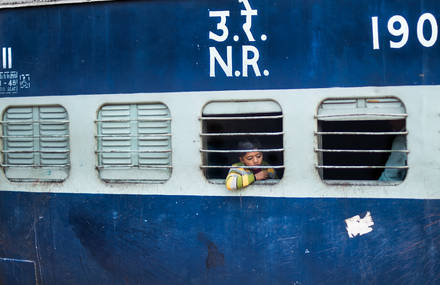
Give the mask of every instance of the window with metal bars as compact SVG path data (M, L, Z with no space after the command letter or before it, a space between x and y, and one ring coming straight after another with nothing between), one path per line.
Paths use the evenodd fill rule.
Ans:
M212 101L205 105L200 118L202 130L200 134L202 143L202 148L200 149L202 156L202 163L201 168L205 176L210 182L215 183L224 184L229 170L233 164L239 162L239 157L243 150L237 149L238 143L246 140L257 141L261 146L260 150L263 154L263 160L269 164L268 166L261 166L257 168L271 168L275 170L277 179L270 179L256 182L263 184L273 184L278 182L282 177L284 172L283 123L283 114L280 106L276 101L269 100L251 101Z
M161 103L146 103L144 104L130 104L104 105L99 109L97 122L97 167L101 179L107 182L128 182L151 183L162 183L169 179L172 171L171 148L171 117L168 107Z
M315 149L318 159L317 168L322 179L329 183L353 183L357 184L364 180L366 184L388 183L393 184L403 181L406 176L408 168L407 159L408 152L406 140L407 136L406 123L407 113L404 105L398 98L358 98L354 99L327 99L320 104L316 117L317 121L317 145Z
M9 180L19 182L35 181L40 182L59 182L65 180L69 174L70 164L69 125L68 114L64 107L56 105L57 106L48 106L10 107L6 109L3 115L2 127L3 161L2 166L6 176Z

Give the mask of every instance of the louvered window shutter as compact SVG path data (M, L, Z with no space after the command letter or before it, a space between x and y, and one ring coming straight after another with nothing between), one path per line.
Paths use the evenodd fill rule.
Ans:
M106 105L98 111L97 130L97 143L98 169L102 180L109 182L141 182L160 183L168 180L171 174L171 141L170 122L171 120L169 110L164 104L158 103L152 103L148 104Z
M68 114L62 106L31 106L29 107L10 107L4 112L3 119L3 166L7 178L12 181L39 181L43 182L52 181L62 181L66 179L69 173L70 165L69 128Z

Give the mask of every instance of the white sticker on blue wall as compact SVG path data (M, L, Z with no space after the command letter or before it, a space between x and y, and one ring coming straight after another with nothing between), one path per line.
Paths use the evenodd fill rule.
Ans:
M345 220L347 233L350 238L353 238L359 235L360 236L368 233L374 230L373 229L372 227L374 224L372 217L370 212L368 211L364 217L362 218L358 215L352 217Z

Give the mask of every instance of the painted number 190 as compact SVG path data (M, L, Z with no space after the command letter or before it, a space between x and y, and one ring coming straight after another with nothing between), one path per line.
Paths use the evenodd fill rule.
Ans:
M424 13L419 17L417 24L417 36L419 43L425 47L432 47L436 43L438 35L438 27L437 22L434 16L430 13ZM405 46L408 41L410 29L409 28L408 23L404 17L399 15L394 15L388 20L387 27L389 33L393 36L397 37L396 41L389 40L390 48L401 48ZM373 49L377 50L380 49L379 42L378 20L377 16L371 18L372 27ZM425 25L430 25L431 29L431 33L427 39L423 31L425 26Z

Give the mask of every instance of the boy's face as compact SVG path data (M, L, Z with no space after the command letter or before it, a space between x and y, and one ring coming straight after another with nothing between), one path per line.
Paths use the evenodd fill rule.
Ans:
M240 157L240 161L246 165L247 166L259 166L262 164L263 158L263 153L258 151L254 151L256 152L248 152L244 155Z

